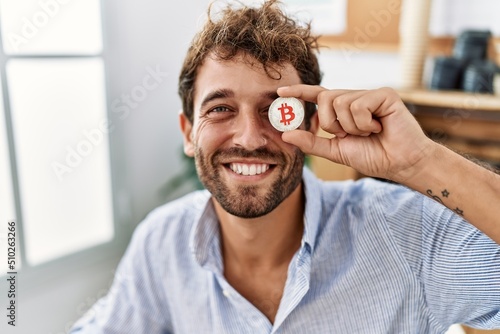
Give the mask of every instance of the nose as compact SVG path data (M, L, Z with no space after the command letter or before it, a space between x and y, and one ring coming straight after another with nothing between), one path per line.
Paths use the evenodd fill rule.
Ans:
M239 111L235 124L235 131L233 137L233 141L235 145L248 150L254 150L266 146L268 141L268 137L266 133L266 121L265 117L257 111Z

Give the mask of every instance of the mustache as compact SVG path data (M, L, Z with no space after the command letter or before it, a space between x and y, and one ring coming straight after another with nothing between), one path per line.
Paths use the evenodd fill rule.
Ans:
M279 151L275 152L271 151L266 148L259 148L255 150L248 150L241 148L237 147L233 147L228 149L222 150L216 150L212 157L212 162L216 164L229 159L240 158L257 158L276 161L281 162L285 162L285 157L283 153Z

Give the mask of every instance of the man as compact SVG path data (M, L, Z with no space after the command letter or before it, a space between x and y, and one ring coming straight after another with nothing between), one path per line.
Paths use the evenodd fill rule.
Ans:
M138 228L120 266L109 294L95 305L73 328L72 333L442 333L454 322L485 328L500 327L500 177L467 160L427 138L395 92L388 88L366 91L328 90L319 85L321 77L315 52L317 44L308 27L299 25L283 14L277 1L269 0L257 8L227 8L218 20L209 20L193 41L181 71L179 89L183 105L180 121L186 154L194 157L199 177L207 190L194 193L154 210ZM391 183L367 178L354 182L320 182L304 165L304 153L317 155L353 167L366 175L395 181ZM306 120L299 130L282 133L271 127L267 110L277 96L296 97L306 102ZM334 135L331 139L315 137L318 126Z

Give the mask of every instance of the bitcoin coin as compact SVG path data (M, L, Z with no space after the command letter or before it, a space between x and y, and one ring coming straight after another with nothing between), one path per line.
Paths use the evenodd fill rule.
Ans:
M300 100L292 97L280 97L273 102L269 108L268 115L270 121L274 128L282 132L287 131L293 130L299 127L303 120L304 116L304 108Z

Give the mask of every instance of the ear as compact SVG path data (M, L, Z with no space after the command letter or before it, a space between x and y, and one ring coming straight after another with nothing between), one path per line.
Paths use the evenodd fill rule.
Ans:
M179 113L179 122L181 130L183 135L184 151L185 154L190 157L194 157L194 145L192 139L192 125L190 121L189 121L183 112L182 109Z
M310 121L310 126L309 131L313 133L313 134L317 134L319 127L319 120L318 113L317 111L311 116Z

